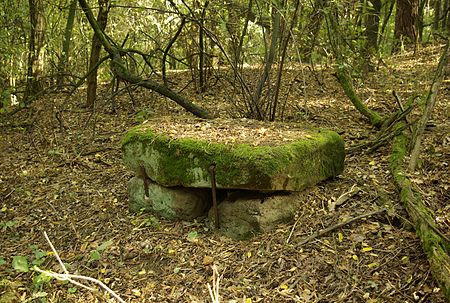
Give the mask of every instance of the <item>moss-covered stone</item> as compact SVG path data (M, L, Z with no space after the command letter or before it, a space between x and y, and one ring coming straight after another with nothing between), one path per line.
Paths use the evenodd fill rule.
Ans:
M146 186L143 179L139 177L134 177L128 182L129 198L129 209L134 212L142 210L152 211L165 218L170 219L190 220L206 214L207 210L210 208L211 200L210 190L204 189L189 189L181 187L167 187L161 186L156 183L149 181Z
M125 164L138 174L144 168L147 177L163 186L206 187L210 187L210 175L208 170L211 164L216 164L216 180L217 188L230 188L269 191L281 190L296 191L330 177L335 176L342 172L344 161L344 143L342 139L337 133L326 130L309 130L307 135L293 142L278 146L253 146L249 144L223 144L190 138L174 139L165 134L159 134L147 126L143 125L130 130L123 140L122 147Z

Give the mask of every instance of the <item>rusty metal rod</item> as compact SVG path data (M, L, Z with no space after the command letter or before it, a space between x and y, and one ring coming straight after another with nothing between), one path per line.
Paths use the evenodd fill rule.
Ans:
M216 163L215 165L214 163L209 166L209 171L211 179L212 198L213 202L213 209L215 221L215 228L218 229L220 228L219 218L217 202L216 187L216 180L215 176L216 170Z

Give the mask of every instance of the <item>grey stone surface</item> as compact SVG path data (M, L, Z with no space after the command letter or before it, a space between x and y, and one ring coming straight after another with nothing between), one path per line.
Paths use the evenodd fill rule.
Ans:
M224 235L237 240L247 239L256 234L268 231L274 228L279 224L289 222L293 219L294 215L300 204L297 194L284 194L286 195L259 196L255 195L251 196L242 196L234 200L226 199L218 205L220 227L219 232ZM214 227L214 214L213 209L210 209L208 216L211 226Z
M145 193L145 189L144 180L139 177L133 177L129 182L128 186L129 196L129 206L131 211L138 211L142 209L150 210L165 218L172 219L190 220L206 214L210 206L210 191L205 189L192 189L177 187L165 187L148 180L148 194Z

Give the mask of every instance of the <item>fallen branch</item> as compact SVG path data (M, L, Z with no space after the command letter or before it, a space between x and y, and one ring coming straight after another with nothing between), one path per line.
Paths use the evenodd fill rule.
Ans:
M445 297L450 301L450 259L447 253L450 249L450 243L445 235L435 226L433 217L431 213L425 205L419 192L415 191L411 182L407 176L406 171L403 167L407 153L407 139L404 134L400 134L394 139L393 148L390 161L391 170L397 187L400 193L400 200L407 211L415 227L416 233L421 240L423 249L428 259L433 276L442 288Z
M350 219L344 222L342 222L316 232L313 234L305 238L295 245L294 247L297 248L313 240L326 234L342 227L356 221L364 218L373 216L384 212L388 210L386 208L382 208L382 209L377 210L357 216Z
M448 59L449 51L449 41L447 41L440 59L437 70L434 77L433 82L427 95L424 111L422 116L419 120L416 128L411 139L411 148L410 161L408 167L409 171L412 172L415 170L417 164L420 151L421 147L421 143L423 134L428 121L431 116L434 106L436 102L436 98L440 87L443 80Z
M64 272L63 274L53 272L49 271L43 270L36 266L33 268L38 272L43 273L46 275L62 281L67 281L73 284L91 291L95 291L95 289L85 285L73 279L85 280L92 282L98 285L115 298L122 303L126 302L118 296L118 295L102 282L94 278L89 277L81 275L74 275L69 273L52 243L44 231L44 236L49 244L55 256Z
M167 86L159 83L150 79L142 79L141 77L130 72L122 58L128 51L119 47L108 37L106 35L97 22L86 0L78 0L81 7L92 28L105 49L109 53L111 60L111 68L115 76L132 84L152 90L170 99L198 117L208 119L214 118L213 116L206 110L190 101Z
M368 118L371 124L377 128L381 127L386 118L380 115L380 114L366 106L366 105L360 98L357 94L352 84L351 78L348 76L348 72L343 66L338 66L336 69L336 76L339 82L345 93L356 109L363 115Z

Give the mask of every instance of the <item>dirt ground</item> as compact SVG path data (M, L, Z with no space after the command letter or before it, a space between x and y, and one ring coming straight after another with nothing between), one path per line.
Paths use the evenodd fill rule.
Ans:
M30 268L33 263L46 270L63 272L42 233L47 234L70 273L87 276L101 280L127 302L211 302L207 285L213 283L213 264L220 276L218 287L221 302L445 302L442 292L434 280L419 241L398 198L388 166L390 143L373 152L362 150L347 155L344 174L299 193L304 202L293 222L247 241L236 242L214 233L202 217L194 222L170 222L148 213L130 214L127 204L127 182L133 175L122 165L120 143L127 129L153 117L188 114L174 103L148 91L132 90L132 100L125 89L117 97L117 113L110 114L111 97L105 86L100 93L96 112L92 114L81 107L85 97L83 89L74 95L48 94L14 116L0 116L0 302L107 302L110 295L55 280L39 281L37 271L19 272L13 269L13 257L27 257ZM377 133L351 105L329 69L298 68L286 71L281 99L286 101L284 120L337 130L344 138L348 149L375 138ZM443 84L431 123L427 129L419 168L412 178L444 234L450 237L450 162L449 83L447 79ZM427 47L416 54L407 53L390 58L376 72L363 75L354 82L359 94L370 107L386 114L397 108L391 90L396 90L403 102L416 93L422 94L428 90L440 55L441 47ZM240 99L231 86L219 81L200 97L190 86L182 92L201 105L224 118L240 115L235 106ZM307 236L356 216L378 210L386 206L389 211L359 220L300 245ZM190 74L181 72L170 77L181 89L188 83ZM341 205L331 207L340 196L356 188L360 190Z

